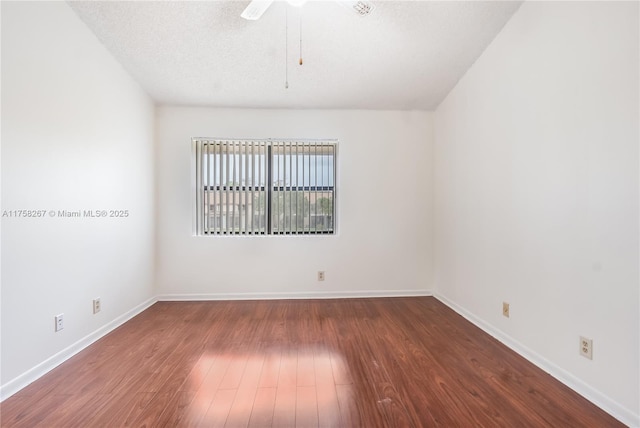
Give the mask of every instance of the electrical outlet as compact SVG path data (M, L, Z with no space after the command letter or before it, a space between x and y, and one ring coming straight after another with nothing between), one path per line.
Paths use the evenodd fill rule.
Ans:
M510 316L510 308L509 303L505 302L503 302L502 311L503 316L508 317Z
M325 272L323 271L318 271L317 280L320 281L324 281L325 279Z
M580 355L591 360L593 359L593 340L580 336Z
M55 331L57 332L63 329L64 327L64 314L62 313L56 316L55 317Z
M99 297L93 300L93 314L96 314L101 311L101 304L100 297Z

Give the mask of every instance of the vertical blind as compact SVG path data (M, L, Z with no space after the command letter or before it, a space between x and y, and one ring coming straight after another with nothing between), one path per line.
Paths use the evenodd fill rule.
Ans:
M335 205L336 153L337 145L336 141L295 141L194 139L196 160L196 209L197 233L203 235L334 234Z

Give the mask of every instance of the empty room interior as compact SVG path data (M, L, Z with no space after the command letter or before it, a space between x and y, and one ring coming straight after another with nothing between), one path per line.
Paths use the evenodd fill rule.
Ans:
M0 425L9 427L170 426L370 427L485 426L579 427L640 426L640 3L636 1L235 1L82 1L1 1L1 150Z

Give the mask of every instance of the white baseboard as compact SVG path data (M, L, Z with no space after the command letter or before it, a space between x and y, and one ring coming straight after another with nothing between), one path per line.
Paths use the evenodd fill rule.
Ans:
M441 294L435 293L434 297L446 305L472 323L523 357L611 415L631 427L640 427L640 415L634 413L607 396L598 391L570 373L538 354L503 332L447 298Z
M34 367L10 381L0 387L0 402L3 401L38 379L107 334L156 303L157 299L153 297L137 306L81 339Z
M372 291L338 291L316 292L287 292L265 293L217 293L195 294L164 294L157 297L158 301L196 301L219 300L274 300L281 299L285 300L302 299L328 299L391 297L409 297L432 296L431 291L423 290L394 290Z

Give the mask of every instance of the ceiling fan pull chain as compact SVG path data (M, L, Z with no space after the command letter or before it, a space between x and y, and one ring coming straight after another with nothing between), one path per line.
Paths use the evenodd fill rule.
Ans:
M285 4L285 89L289 89L288 76L288 6L289 5Z
M303 65L302 50L302 8L300 8L299 11L299 25L300 27L299 32L300 38L299 43L299 48L300 52L299 57L299 65Z

